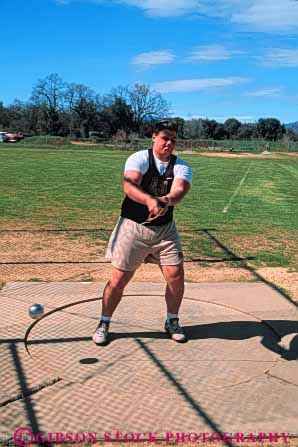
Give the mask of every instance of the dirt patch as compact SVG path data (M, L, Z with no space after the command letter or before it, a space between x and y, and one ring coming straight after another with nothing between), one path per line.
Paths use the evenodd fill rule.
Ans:
M112 266L104 257L106 242L95 232L92 237L78 232L62 233L32 232L28 231L13 233L5 232L0 234L1 255L0 276L0 284L9 281L106 281L110 278ZM194 262L185 262L185 282L237 282L258 281L257 277L243 265L239 263L239 267L229 266L227 262L220 262L215 265L203 266ZM298 272L287 267L263 267L255 270L268 281L288 291L294 299L298 302ZM153 282L163 282L163 276L157 265L146 264L141 266L135 274L132 281ZM238 243L241 248L238 252L243 252L243 239L234 238L233 242L234 246ZM259 240L253 242L264 244L261 235ZM253 248L250 237L246 242ZM271 248L271 241L269 241L265 248Z
M280 288L286 290L297 303L298 301L298 272L291 272L290 269L283 267L265 267L256 270L260 275L268 281L274 284Z
M0 277L2 282L13 281L101 281L105 282L109 280L112 272L112 267L110 263L105 261L101 264L93 264L89 263L83 264L39 264L17 265L0 265ZM200 267L194 264L186 263L185 268L186 273L185 278L185 282L201 283L210 282L240 282L257 281L257 278L250 272L240 268L218 267ZM298 302L298 272L291 272L286 268L279 267L271 268L266 267L256 270L263 278L288 292L294 300ZM163 282L163 276L157 266L147 264L140 267L135 274L132 280L134 282Z
M259 153L261 154L251 153L246 153L218 152L204 152L186 151L180 152L183 154L189 154L202 156L215 157L236 158L241 158L260 159L264 158L268 159L274 159L287 158L288 154L280 153L275 153L265 154Z
M274 159L289 158L287 157L294 158L298 158L298 153L294 153L274 152L268 154L244 152L238 153L225 151L223 152L201 152L190 150L178 150L174 153L182 155L184 154L191 155L195 155L213 157L239 158L247 158L256 159L265 158ZM71 141L71 145L86 146L99 146L99 143L85 142Z
M297 248L298 232L293 230L290 231L282 229L277 229L275 230L271 229L269 234L268 232L264 234L255 234L251 236L235 235L229 235L228 240L225 240L225 236L223 233L221 240L223 243L227 243L233 252L253 256L257 254L261 251L264 252L264 251L274 253L282 253L285 257L290 259L293 266L298 266L298 253Z
M286 157L294 158L298 158L298 152L294 152L296 153L289 153L285 154L288 156Z
M36 232L26 231L24 232L8 232L0 233L1 259L1 263L10 262L20 263L41 262L79 262L98 261L104 252L106 242L99 238L96 233L92 234L92 238L88 235L78 232Z
M84 146L98 146L98 143L87 142L71 141L71 144L75 145Z

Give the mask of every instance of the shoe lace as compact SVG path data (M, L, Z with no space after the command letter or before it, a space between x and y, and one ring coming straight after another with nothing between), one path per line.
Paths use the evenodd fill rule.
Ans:
M96 331L96 333L100 334L102 333L106 333L108 330L109 325L103 322L98 326L98 327Z
M179 324L179 319L177 318L175 318L170 320L171 329L177 333L183 333L183 329L181 328Z

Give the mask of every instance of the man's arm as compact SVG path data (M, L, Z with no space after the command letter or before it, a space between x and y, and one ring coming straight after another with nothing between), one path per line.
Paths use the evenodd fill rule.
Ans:
M162 202L167 203L169 206L176 205L181 202L184 197L188 192L190 190L190 186L191 186L189 182L181 178L179 178L174 180L170 191L168 194L159 198Z
M140 185L142 180L142 175L140 172L131 170L132 171L125 171L124 175L124 179L123 188L126 195L131 199L143 205L147 206L149 213L156 215L162 210L162 208L159 201L155 198L141 189Z
M130 170L132 171L125 171L124 175L124 179L123 188L126 195L133 200L139 203L146 205L146 201L149 195L143 191L139 185L140 185L142 180L142 176L141 172Z

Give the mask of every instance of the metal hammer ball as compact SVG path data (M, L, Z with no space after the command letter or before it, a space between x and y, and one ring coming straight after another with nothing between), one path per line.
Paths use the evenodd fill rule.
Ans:
M36 304L32 304L29 308L29 314L32 319L36 320L40 319L43 315L44 313L44 309L42 305L40 304L34 303Z

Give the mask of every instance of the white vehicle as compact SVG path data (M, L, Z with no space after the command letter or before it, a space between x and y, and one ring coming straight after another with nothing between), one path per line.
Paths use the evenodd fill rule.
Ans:
M9 141L9 137L6 132L0 132L0 143Z

